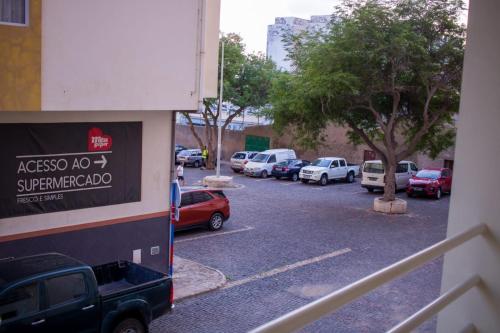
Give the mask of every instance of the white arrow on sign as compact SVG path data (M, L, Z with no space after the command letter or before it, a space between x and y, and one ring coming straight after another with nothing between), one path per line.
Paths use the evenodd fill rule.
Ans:
M101 155L102 160L98 160L94 161L94 164L101 164L101 168L104 168L106 166L107 162L107 160L104 155Z

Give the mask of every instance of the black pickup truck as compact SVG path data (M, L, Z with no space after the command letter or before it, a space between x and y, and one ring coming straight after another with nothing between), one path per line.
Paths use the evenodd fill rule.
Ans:
M49 253L44 254L0 261L0 332L110 332L114 333L129 332L143 333L148 331L148 326L151 321L171 309L172 279L167 275L127 261L120 261L92 267L62 254Z

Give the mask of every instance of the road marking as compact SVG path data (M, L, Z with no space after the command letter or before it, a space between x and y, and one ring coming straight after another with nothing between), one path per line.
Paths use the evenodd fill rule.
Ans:
M264 178L256 180L256 182L266 181L270 180L274 180L274 178L269 178L271 177L267 178Z
M200 239L213 237L218 236L231 234L256 229L253 227L246 226L245 228L234 230L223 232L218 232L214 234L200 236L188 238L183 238L178 240L174 240L174 243L179 243L196 240Z
M296 182L282 183L281 185L285 186L296 185L300 184L302 183L298 181Z
M350 193L354 195L355 194L365 194L370 192L364 191L359 191L358 192L354 192Z
M297 262L293 264L283 266L261 273L239 280L229 282L220 289L227 289L266 278L285 272L308 265L312 264L331 258L347 253L351 252L351 248L345 248L333 252L301 261Z

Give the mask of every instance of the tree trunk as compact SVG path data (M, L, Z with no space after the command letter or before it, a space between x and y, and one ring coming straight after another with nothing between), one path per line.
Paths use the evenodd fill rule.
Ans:
M389 163L384 163L385 177L384 195L383 198L384 201L394 201L396 198L395 194L396 190L396 183L395 174L397 166L397 162L387 162Z
M213 124L208 124L209 128L207 132L207 149L209 153L208 156L206 168L210 170L212 170L216 167L214 162L216 158L216 148L217 142L213 143L215 139L216 141L217 135L216 131L217 127L212 125Z

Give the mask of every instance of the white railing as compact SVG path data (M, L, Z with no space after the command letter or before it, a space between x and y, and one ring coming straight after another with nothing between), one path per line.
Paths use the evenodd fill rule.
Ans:
M286 332L291 332L297 330L327 314L331 313L349 303L382 285L406 273L415 269L425 263L440 256L454 248L479 235L486 233L488 227L484 224L480 224L452 237L448 238L404 259L319 299L259 327L251 331L251 333ZM439 311L445 306L479 283L480 277L474 276L462 284L454 288L397 326L393 328L393 332L409 332L410 328L423 322Z

